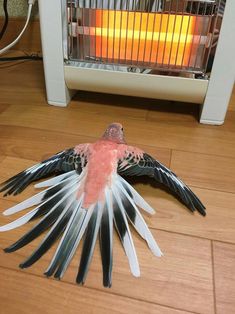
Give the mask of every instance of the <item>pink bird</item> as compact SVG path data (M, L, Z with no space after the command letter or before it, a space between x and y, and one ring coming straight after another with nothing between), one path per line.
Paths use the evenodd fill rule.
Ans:
M0 192L6 191L4 195L15 195L21 192L32 182L52 174L60 174L50 179L36 184L35 188L48 188L18 204L4 211L3 215L10 215L28 208L34 207L21 217L10 223L0 227L0 231L7 231L18 227L36 218L40 218L34 227L13 244L6 248L4 252L12 252L17 250L31 242L45 231L49 230L40 244L36 249L19 267L24 268L31 266L48 251L55 241L60 238L56 251L45 273L46 276L53 276L60 279L64 274L82 238L84 238L79 268L76 280L79 285L84 283L92 257L97 237L99 233L101 255L103 270L103 286L111 287L112 280L113 223L116 229L128 259L131 271L134 276L140 276L140 269L128 222L132 224L141 237L145 240L155 256L162 256L161 251L154 239L140 212L140 208L151 214L155 213L152 208L122 176L149 176L168 187L192 211L196 210L205 217L205 208L195 194L170 170L140 149L127 145L125 141L122 125L118 123L111 123L101 138L93 144L81 144L58 153L50 158L23 171L1 184Z

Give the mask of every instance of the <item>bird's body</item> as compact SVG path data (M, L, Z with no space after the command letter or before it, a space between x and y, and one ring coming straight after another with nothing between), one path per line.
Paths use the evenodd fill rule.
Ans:
M103 136L94 143L80 144L74 147L63 151L40 163L25 170L0 185L0 192L5 191L5 195L17 194L24 190L30 183L36 180L58 172L60 175L36 185L37 188L48 187L46 189L26 200L6 210L4 215L10 215L28 208L33 208L23 216L4 226L0 227L0 231L7 231L20 226L35 218L42 217L32 229L4 251L13 252L28 244L45 231L49 230L38 248L19 266L23 268L30 266L49 250L55 241L60 238L59 244L52 260L45 274L49 276L53 275L57 278L61 278L66 270L82 238L84 238L82 251L77 279L77 283L84 283L93 253L96 240L99 232L100 246L103 270L103 286L111 286L112 271L113 225L115 226L130 264L131 273L136 276L140 275L139 265L128 222L132 224L141 237L145 240L154 255L161 256L162 254L139 210L140 208L153 215L154 211L126 180L120 176L149 176L168 187L192 211L196 210L205 216L205 208L197 197L174 173L143 151L138 148L127 145L125 141L122 126L118 123L113 123L106 130Z
M86 175L84 179L84 188L85 196L83 204L84 208L88 208L91 204L96 202L99 200L104 200L104 192L106 185L110 186L113 175L117 174L118 162L124 159L128 152L132 152L134 155L134 161L143 156L143 152L139 149L120 143L113 142L107 139L101 139L92 144L80 145L76 146L74 150L75 153L82 153L89 155L89 160L87 164L86 171Z
M86 208L99 200L103 201L105 196L104 197L104 192L106 185L111 185L112 176L117 170L117 148L118 144L105 140L101 140L103 141L98 141L94 144L90 144L89 155L89 161L87 167L87 172L84 184L85 197L84 200L84 207ZM96 166L99 165L99 167Z

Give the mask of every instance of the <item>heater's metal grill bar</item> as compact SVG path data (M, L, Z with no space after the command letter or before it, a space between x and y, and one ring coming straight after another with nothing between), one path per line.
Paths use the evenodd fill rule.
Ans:
M69 60L81 62L133 67L172 71L180 71L198 73L205 73L210 56L218 40L220 26L226 0L195 0L191 1L181 0L74 0L67 1L68 13L68 54Z

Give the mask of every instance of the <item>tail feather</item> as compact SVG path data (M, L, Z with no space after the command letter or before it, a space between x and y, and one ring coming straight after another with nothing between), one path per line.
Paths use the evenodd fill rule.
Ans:
M90 264L94 249L99 229L102 215L103 207L100 203L96 204L96 205L92 214L86 230L85 238L84 239L83 246L80 263L76 281L79 284L84 284L88 269Z
M64 274L71 260L74 255L82 237L84 233L90 218L91 212L92 214L92 209L88 212L84 209L79 206L77 213L74 220L71 225L68 232L65 237L63 243L61 244L61 248L58 253L57 263L57 267L54 277L60 279Z
M75 196L76 187L70 191L63 197L61 199L57 199L55 195L55 204L41 220L29 231L21 238L16 242L9 247L4 250L7 252L11 252L15 251L31 242L32 241L41 234L47 229L57 220L57 223L59 219L61 214L65 211L67 211L73 200L74 200ZM37 210L42 209L41 207Z
M125 210L123 206L122 201L119 194L117 190L113 186L113 195L116 200L113 205L115 227L116 227L117 231L124 248L126 255L127 255L131 271L134 276L138 277L140 276L140 272L138 260L136 253L135 248L129 227L127 219L125 214Z
M84 236L83 246L76 282L80 284L84 284L91 261L97 237L99 232L99 238L103 271L103 285L110 288L112 283L113 249L113 223L115 227L129 262L131 272L135 276L140 276L140 270L137 256L128 221L133 225L135 229L147 243L151 251L157 256L161 256L162 254L159 248L145 222L138 208L139 207L150 213L155 212L136 191L122 178L116 174L112 177L111 184L106 186L104 193L104 199L100 200L86 208L82 207L85 194L83 187L83 183L86 178L86 170L79 175L74 171L69 172L37 184L37 188L48 187L44 190L26 200L10 208L3 213L6 215L10 215L28 208L32 208L29 212L12 222L0 227L0 231L7 231L18 227L33 219L43 216L35 225L35 226L18 240L4 250L9 253L19 249L31 242L45 231L48 230L42 241L34 251L24 262L20 264L21 268L29 267L41 258L61 236L55 253L45 273L46 276L53 276L59 279L63 276L69 264L72 259L81 240ZM18 187L13 185L20 179L17 176L5 184L9 184L16 192ZM29 171L39 173L40 169L37 167Z
M69 239L74 237L73 236L73 231L75 232L76 230L77 229L73 230L73 226L77 223L77 228L79 231L86 215L86 211L82 209L81 210L82 197L81 197L70 218L67 225L63 235L60 241L56 251L50 264L44 274L49 277L50 276L52 276L64 258L64 256L66 252L66 245L68 249L69 243Z
M113 249L113 211L111 199L111 192L108 188L105 191L106 202L104 205L100 229L100 246L102 262L103 272L103 285L106 287L111 287L112 281L112 267L113 263L112 259Z
M127 215L129 219L132 223L136 230L141 236L144 240L145 239L150 249L153 253L153 254L157 256L161 256L163 254L162 253L159 247L153 237L148 227L138 209L134 202L126 191L123 187L119 182L117 182L117 186L119 186L122 194L121 198L125 197L124 198L127 202L124 207Z
M69 210L66 212L61 214L64 215L60 218L62 219L58 219L57 223L55 223L53 227L43 240L36 250L34 251L30 257L29 257L22 263L20 265L21 268L25 268L29 267L42 257L51 247L59 237L62 233L72 213L71 209L69 212ZM28 243L24 243L25 246ZM19 247L18 245L17 250Z
M154 214L155 212L155 211L141 196L129 183L120 176L118 174L118 180L122 185L125 189L125 190L129 191L129 195L130 193L132 197L135 204L144 210L148 213L150 214Z

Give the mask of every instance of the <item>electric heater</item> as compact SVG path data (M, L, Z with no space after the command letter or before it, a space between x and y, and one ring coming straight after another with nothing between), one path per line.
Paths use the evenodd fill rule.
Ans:
M235 77L235 36L235 0L229 0L90 0L56 0L44 1L39 1L41 33L48 104L67 106L75 90L83 90L160 99L197 103L202 105L200 123L223 124Z

